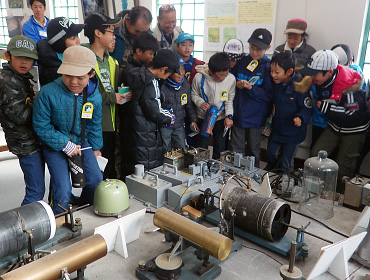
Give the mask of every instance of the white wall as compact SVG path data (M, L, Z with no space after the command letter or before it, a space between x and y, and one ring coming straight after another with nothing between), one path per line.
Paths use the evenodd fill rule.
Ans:
M277 9L275 31L275 46L285 42L284 30L288 20L294 18L301 18L307 21L308 25L307 33L309 34L308 43L317 49L331 48L334 44L344 43L350 46L357 60L358 54L362 41L364 18L367 10L368 0L356 0L352 1L346 0L277 0ZM113 7L112 2L115 1L117 14L122 8L121 0L107 0L109 15L113 17ZM140 4L146 7L151 11L155 11L155 0L140 0ZM204 60L207 61L214 52L204 52ZM31 10L26 8L22 10L26 17L32 14ZM47 5L46 15L50 17L50 11L51 5ZM79 11L81 22L83 21L82 16L82 11L80 6ZM153 13L153 25L156 21L156 15ZM129 1L129 8L132 8L133 1ZM12 11L8 9L8 14L12 15ZM82 41L85 41L84 36L81 36ZM24 7L26 7L26 0L24 0ZM48 4L53 0L48 0ZM80 0L77 1L80 5ZM7 6L9 1L6 1Z
M300 18L306 20L308 24L307 33L309 34L308 43L318 50L321 49L329 49L336 44L343 43L350 46L357 60L358 58L358 53L362 39L364 19L367 10L368 0L357 0L353 1L343 0L277 0L277 5L275 31L275 47L285 42L284 32L287 21L293 18ZM214 52L204 52L204 60L207 61Z

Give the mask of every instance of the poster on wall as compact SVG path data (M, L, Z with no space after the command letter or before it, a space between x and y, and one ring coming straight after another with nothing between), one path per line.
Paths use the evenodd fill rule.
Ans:
M224 45L229 39L236 38L242 41L244 45L244 51L247 52L248 40L253 31L258 28L266 28L272 33L273 37L272 42L274 41L274 37L276 13L276 4L277 0L228 0L227 2L223 0L205 0L204 49L206 51L222 51ZM266 53L273 53L274 47L272 44L270 50Z
M21 35L22 33L22 29L23 23L27 20L22 16L7 16L6 19L8 29L9 37L12 38L17 35Z
M106 11L107 11L106 6L105 0L82 0L82 6L84 19L89 15L92 13L96 13L107 14Z
M23 0L8 0L9 8L12 9L19 8L23 8Z

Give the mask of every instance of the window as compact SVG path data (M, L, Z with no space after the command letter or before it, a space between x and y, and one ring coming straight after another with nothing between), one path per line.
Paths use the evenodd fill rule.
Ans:
M0 44L5 44L6 46L9 41L8 29L6 20L7 14L6 5L6 1L0 1Z
M370 24L370 4L367 12L367 16L365 24L363 41L361 50L360 55L359 65L362 67L364 76L365 76L365 81L367 82L370 78L370 35L369 37L370 30L369 32Z
M198 59L203 60L203 46L204 24L204 0L157 0L156 10L158 16L159 7L164 4L173 4L176 10L177 25L181 27L184 32L188 33L193 35L195 40L194 49L193 55Z
M63 17L61 16L67 17L73 22L77 24L78 22L79 24L78 9L78 1L81 1L79 0L54 0L54 17Z

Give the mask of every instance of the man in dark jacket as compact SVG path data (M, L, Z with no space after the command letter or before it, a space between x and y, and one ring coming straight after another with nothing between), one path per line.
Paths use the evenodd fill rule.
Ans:
M317 96L317 109L327 117L328 121L327 126L311 150L311 156L317 156L320 150L326 150L329 156L338 148L336 160L339 166L339 170L337 188L337 192L344 193L344 185L342 181L343 176L353 177L356 164L356 162L362 148L369 125L370 116L366 100L365 94L361 89L363 82L363 77L349 68L338 66L338 56L333 52L329 50L322 50L314 53L309 62L300 72L304 75L311 76L315 82ZM328 82L332 85L328 88Z
M143 164L146 170L151 169L163 164L164 154L163 145L159 129L160 127L174 123L174 119L170 112L162 108L160 98L160 88L157 79L165 79L175 72L179 73L179 67L178 56L170 50L164 49L158 52L148 69L144 66L134 69L129 73L128 82L131 87L132 93L132 100L128 109L128 118L122 120L123 131L121 131L122 154L121 155L121 176L126 176L133 173L136 164Z
M43 199L45 190L44 177L44 161L40 150L40 146L37 140L36 135L32 127L32 117L34 93L33 88L29 80L34 78L29 72L34 63L34 59L38 59L36 45L33 40L25 36L15 36L9 42L5 56L9 63L5 65L0 74L0 120L5 136L9 150L17 156L23 173L26 186L26 194L24 199L22 205L28 204Z
M111 56L117 60L120 66L120 74L124 70L127 64L127 60L129 55L133 53L133 42L137 35L142 32L150 31L150 25L152 21L152 15L150 11L145 7L141 6L137 6L130 10L124 10L120 12L117 16L123 17L122 23L119 27L115 29L116 41L115 47L113 51L111 51Z

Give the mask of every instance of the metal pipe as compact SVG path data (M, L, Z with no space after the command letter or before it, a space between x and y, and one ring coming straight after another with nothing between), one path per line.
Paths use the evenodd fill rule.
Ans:
M49 255L35 261L1 276L0 280L55 280L61 278L61 272L65 267L69 273L73 272L82 267L106 255L107 253L107 246L103 236L96 234Z
M293 272L294 268L295 261L296 249L296 245L297 245L296 241L292 241L291 243L290 254L289 265L288 272L291 273Z
M229 254L231 250L232 242L230 239L199 224L193 221L163 207L157 210L153 218L153 224L161 228L165 228L176 233L185 238L203 247L206 252L212 256L222 261L226 259Z

